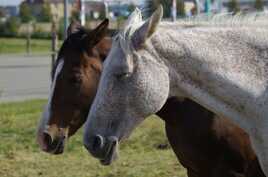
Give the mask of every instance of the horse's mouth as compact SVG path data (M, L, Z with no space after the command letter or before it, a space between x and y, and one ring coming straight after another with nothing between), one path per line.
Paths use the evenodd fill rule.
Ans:
M48 153L56 155L62 154L64 152L65 142L65 138L60 138L62 139L59 139L50 144L48 144L44 146L43 146L42 150Z
M51 151L49 151L49 153L57 155L62 154L64 151L64 140L59 141L56 145L55 148L51 149Z
M117 149L118 143L116 142L112 143L108 148L108 150L104 158L100 160L101 164L104 165L110 165L117 157L117 152L118 154Z

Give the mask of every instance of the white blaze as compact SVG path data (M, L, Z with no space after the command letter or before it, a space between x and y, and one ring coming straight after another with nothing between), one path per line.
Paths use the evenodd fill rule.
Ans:
M51 104L52 98L54 94L54 91L58 75L59 75L62 69L64 64L64 60L62 59L60 59L56 69L54 77L52 81L52 84L48 100L48 103L43 114L43 123L45 123L45 126L48 121L51 113Z
M52 81L52 84L48 100L48 104L46 106L44 112L43 110L43 114L37 130L37 141L42 149L46 146L45 145L43 141L43 133L46 128L47 128L46 126L49 120L51 112L51 103L54 92L55 87L57 78L63 67L64 61L63 59L60 59L56 69L54 77Z

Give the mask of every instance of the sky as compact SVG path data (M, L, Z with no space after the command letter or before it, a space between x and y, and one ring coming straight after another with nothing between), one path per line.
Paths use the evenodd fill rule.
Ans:
M11 5L15 5L19 4L22 0L0 0L0 5L2 6Z
M0 6L12 5L16 5L20 3L20 2L24 0L0 0ZM145 0L136 0L134 1L142 2Z

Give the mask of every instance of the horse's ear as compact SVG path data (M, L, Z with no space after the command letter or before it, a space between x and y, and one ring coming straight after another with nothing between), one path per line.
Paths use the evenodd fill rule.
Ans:
M80 22L76 21L72 21L67 30L67 35L69 36L74 33L78 31L80 31L78 30L82 27L81 26Z
M153 35L157 28L163 16L163 8L161 4L158 8L148 20L135 31L131 39L134 47L137 50L142 48L147 40Z
M86 40L87 40L87 45L94 46L100 42L107 34L109 24L109 20L107 19L105 19L105 20L92 31L91 31Z

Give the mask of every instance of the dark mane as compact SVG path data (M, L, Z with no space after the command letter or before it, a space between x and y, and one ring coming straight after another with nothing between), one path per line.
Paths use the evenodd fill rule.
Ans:
M90 31L82 27L78 28L78 31L68 36L68 38L64 40L64 41L58 53L57 59L53 67L52 72L52 80L53 80L55 72L56 69L59 62L59 60L63 58L65 52L68 51L72 50L77 51L80 53L81 53L86 50L86 42L85 37L90 34Z

